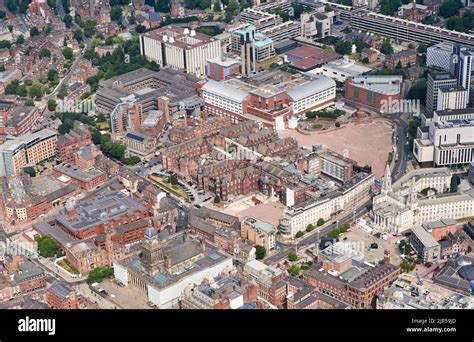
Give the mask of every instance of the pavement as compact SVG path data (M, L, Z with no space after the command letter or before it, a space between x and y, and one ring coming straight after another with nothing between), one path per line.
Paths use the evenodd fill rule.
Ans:
M264 263L268 265L274 265L286 258L290 252L296 249L301 250L311 247L314 247L317 242L331 231L344 224L353 222L353 220L363 216L368 213L371 204L371 200L368 200L356 209L355 212L348 212L344 213L336 219L331 220L332 223L317 228L310 233L306 233L306 235L298 240L289 242L288 244L277 240L277 251L269 255L264 259Z

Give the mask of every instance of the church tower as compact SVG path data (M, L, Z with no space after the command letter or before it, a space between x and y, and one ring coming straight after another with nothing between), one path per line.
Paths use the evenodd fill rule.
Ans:
M383 178L381 187L382 193L387 193L391 188L392 184L391 173L390 168L388 163L387 162L385 172Z
M157 231L152 228L147 228L145 232L145 236L141 246L142 252L142 257L141 261L144 271L153 276L157 273L159 269L159 264L164 260L163 253L161 243L157 235Z

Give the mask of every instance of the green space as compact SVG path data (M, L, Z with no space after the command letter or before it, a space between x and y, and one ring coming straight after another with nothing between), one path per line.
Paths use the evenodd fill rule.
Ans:
M102 282L105 278L109 278L113 276L113 268L109 267L97 267L90 271L88 275L87 282L89 284Z
M72 274L79 274L79 272L76 267L75 267L66 259L61 259L57 264L61 267L67 271Z
M342 225L338 228L334 229L333 230L329 232L328 236L333 238L340 237L338 236L342 233L346 233L350 227L350 225L351 224L347 223Z
M38 248L38 252L40 256L48 258L56 256L59 252L59 248L57 242L51 237L47 235L41 235L37 242Z
M171 192L177 196L182 198L189 202L189 199L187 193L181 188L177 185L173 185L170 181L169 179L165 179L165 178L153 175L149 175L151 176L147 177L160 187Z

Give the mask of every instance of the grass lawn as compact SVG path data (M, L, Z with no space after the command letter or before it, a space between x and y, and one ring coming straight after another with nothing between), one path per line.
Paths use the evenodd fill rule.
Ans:
M149 178L150 179L156 184L161 187L167 190L168 190L177 196L182 198L189 202L189 200L188 196L184 190L177 185L171 185L168 180L161 177L150 175Z
M58 261L58 265L70 273L75 274L79 274L79 272L70 262L66 260L68 259L64 259L59 262Z

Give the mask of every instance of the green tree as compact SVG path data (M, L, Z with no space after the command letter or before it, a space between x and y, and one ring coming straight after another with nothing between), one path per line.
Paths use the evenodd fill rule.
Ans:
M352 50L352 43L349 41L339 41L335 46L335 51L340 54L347 55L351 54Z
M27 99L24 103L25 106L30 107L34 107L35 105L34 101L31 99Z
M457 0L448 0L441 5L439 9L439 15L445 18L449 18L455 16L458 12L459 10L462 6L461 2Z
M11 47L11 43L10 42L6 40L2 40L1 42L0 40L0 48L3 48L1 49L5 48L9 49Z
M394 51L392 45L390 41L390 39L386 38L383 43L380 50L382 54L389 55L393 54Z
M33 37L38 36L40 33L37 27L35 26L31 28L30 31L30 36Z
M64 99L67 95L67 86L65 84L61 84L61 86L59 88L58 92L58 96L60 99Z
M291 262L293 262L297 260L298 258L298 256L296 252L294 251L293 251L289 253L288 256L288 260Z
M408 94L409 99L420 100L421 105L426 103L427 82L426 78L421 78L423 79L418 80L411 88Z
M53 111L56 109L57 105L56 101L53 99L49 99L47 103L48 110Z
M24 36L23 35L19 35L16 40L16 44L19 45L24 44L25 40Z
M338 128L341 126L341 123L338 121L335 122L335 127Z
M89 284L102 282L105 278L108 278L113 276L113 268L109 267L97 267L90 271L88 275L87 282Z
M317 226L321 226L324 225L325 221L323 218L319 218L321 219L318 219L317 224Z
M142 33L146 32L146 27L140 24L135 27L135 31L138 33Z
M315 229L315 226L313 224L309 224L306 229L306 232L310 232Z
M266 250L265 247L259 245L255 245L256 253L256 259L259 260L263 259L264 258L266 254Z
M450 185L450 192L452 193L456 193L458 190L459 179L457 175L453 175L451 178Z
M462 17L458 16L453 16L449 18L447 23L446 26L449 30L452 30L460 32L465 32L464 22Z
M53 69L49 69L47 75L47 79L50 81L52 81L57 78L58 74L59 73L55 70Z
M31 177L35 177L36 175L36 171L34 167L27 167L22 170Z
M221 200L220 196L216 195L214 198L213 202L216 204L218 204L222 201Z
M40 83L34 83L29 89L29 95L31 98L42 97L43 95L43 89Z
M222 11L222 7L220 2L219 0L215 2L213 7L213 11L216 12L220 12Z
M427 51L427 45L425 44L419 44L418 48L417 46L417 51L420 53L426 53Z
M110 17L112 21L116 21L117 22L121 21L122 15L122 9L119 7L113 7L110 12Z
M71 60L73 57L73 52L72 48L68 47L65 47L62 51L62 53L64 57L65 58L69 60Z
M301 238L304 234L304 232L302 231L298 231L295 235L296 238Z
M27 85L18 85L15 92L17 96L24 97L28 96L28 90L26 86Z
M57 244L55 240L51 237L47 235L42 235L38 240L37 244L38 246L38 252L40 256L48 258L54 256L58 253L59 249Z
M365 57L361 60L363 64L369 64L370 62L368 58L369 57Z
M292 265L288 270L289 274L295 277L299 276L300 272L300 268L296 265Z
M40 59L45 58L50 58L51 54L50 50L46 48L42 48L40 51L39 56Z

